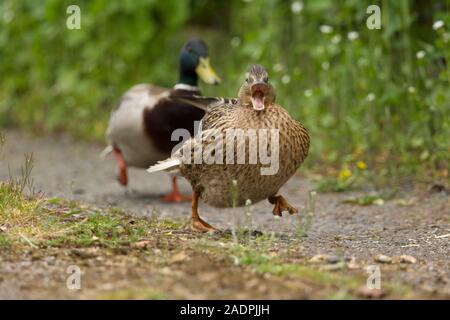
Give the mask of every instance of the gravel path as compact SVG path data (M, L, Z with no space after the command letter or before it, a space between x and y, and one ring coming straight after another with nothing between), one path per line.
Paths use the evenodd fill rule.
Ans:
M371 264L376 255L381 254L392 256L411 255L418 260L406 268L396 269L395 278L412 284L428 291L438 291L450 295L450 200L447 192L405 191L398 197L379 206L355 206L341 202L359 193L331 193L318 195L312 224L299 249L307 256L319 254L330 254L351 257L364 264ZM130 170L130 186L124 189L116 181L116 165L112 156L102 160L99 156L103 146L77 142L65 135L38 137L16 131L6 131L6 142L0 154L0 180L6 180L11 176L19 176L24 162L24 154L32 152L34 157L32 176L36 190L42 190L49 197L62 197L100 206L113 206L121 208L140 216L156 215L187 220L190 215L190 203L165 204L158 199L170 189L170 177L163 173L151 175L142 170ZM277 220L271 214L272 207L266 200L252 207L254 228L265 232L274 231L285 239L295 236L300 222L296 216L285 215ZM300 175L291 179L280 192L294 205L304 209L309 191L315 186ZM206 221L221 229L231 229L232 214L229 210L217 209L201 204L200 214ZM186 181L181 181L181 188L186 194L191 191ZM244 209L239 209L236 216L243 215ZM304 219L304 210L300 210L300 218Z

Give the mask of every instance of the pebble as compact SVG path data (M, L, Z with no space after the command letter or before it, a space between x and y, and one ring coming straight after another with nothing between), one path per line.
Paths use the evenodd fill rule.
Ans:
M359 269L360 267L360 265L356 262L356 258L355 257L351 257L348 263L347 264L347 268L351 270Z
M341 262L330 264L328 264L321 267L320 270L327 271L335 271L343 269L345 266L345 262L343 261L339 261Z
M390 263L392 262L392 258L386 255L381 254L377 256L376 255L375 260L376 262L385 263Z
M319 254L314 256L308 261L311 263L323 263L326 259L326 255L322 254Z
M385 296L386 294L386 292L381 289L370 289L364 286L365 287L362 287L357 291L358 295L359 295L365 298L374 299L379 299Z
M141 240L143 241L139 241L131 244L130 247L133 248L139 249L143 249L147 248L148 245L152 243L151 242L147 240Z
M311 263L313 263L317 264L322 263L335 264L341 261L342 260L339 256L335 255L322 254L318 254L309 259L310 264Z
M331 264L335 264L339 262L341 260L338 256L334 255L327 255L326 258L326 262Z
M72 249L70 252L71 255L83 259L88 259L92 258L97 257L95 250L84 249Z
M414 264L418 261L417 260L415 257L408 255L402 255L398 258L400 259L400 263L405 263Z
M183 261L187 259L188 257L188 256L185 252L181 251L181 252L175 254L169 259L170 263L178 263Z

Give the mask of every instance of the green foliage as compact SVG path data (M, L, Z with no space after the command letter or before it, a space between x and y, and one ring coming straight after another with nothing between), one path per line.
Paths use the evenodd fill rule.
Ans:
M76 244L81 245L90 245L95 243L110 247L114 247L119 245L123 245L135 242L141 237L145 236L145 229L141 226L133 226L128 224L122 220L110 214L105 215L99 212L94 213L89 215L86 221L75 228L72 241Z
M369 30L366 26L367 8L373 1L332 1L328 0L300 1L265 0L257 1L160 1L150 0L124 1L78 1L82 14L81 30L68 30L65 25L68 0L50 0L39 2L26 0L3 0L0 5L0 125L16 124L44 131L66 130L78 136L102 138L111 109L126 89L136 83L150 82L169 87L177 81L177 59L179 48L190 36L198 36L206 40L210 48L212 63L225 81L218 88L204 87L204 94L235 96L246 69L254 62L266 65L280 103L307 126L312 136L312 149L306 165L318 168L324 164L340 167L346 162L364 160L369 169L378 168L382 176L402 175L432 169L447 176L449 171L450 102L450 17L448 0L435 1L432 6L407 0L395 1L375 1L381 8L382 30ZM432 26L438 19L445 24L435 31Z
M9 247L11 244L10 240L5 236L7 235L4 235L0 234L0 248L2 248Z
M81 9L81 30L71 30L66 27L66 8L73 2L67 1L50 0L42 2L5 0L0 3L0 11L2 15L0 21L0 72L2 76L0 82L0 124L14 123L48 131L64 129L73 132L78 135L99 137L103 135L111 108L117 103L121 93L133 84L151 80L167 86L176 81L175 75L169 78L167 70L176 70L177 56L180 41L174 41L171 37L186 19L185 1L168 2L141 0L131 2L94 0L77 2Z

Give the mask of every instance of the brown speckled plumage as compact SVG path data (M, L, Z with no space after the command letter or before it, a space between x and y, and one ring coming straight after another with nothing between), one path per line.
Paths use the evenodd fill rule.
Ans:
M202 231L216 230L198 216L198 198L215 207L243 206L249 199L253 204L265 199L275 205L273 212L277 216L286 210L294 214L298 211L281 196L277 194L279 190L296 171L308 154L310 142L309 134L302 124L294 119L279 105L275 101L275 93L268 81L268 74L262 66L254 65L246 75L246 79L239 91L239 99L223 99L206 107L206 113L202 121L200 133L186 142L171 158L149 168L149 172L164 170L172 171L176 170L190 182L193 188L192 215L194 227ZM273 174L263 175L260 170L271 165L261 163L259 155L263 149L259 148L265 148L264 154L274 157L279 162L278 170ZM237 139L230 140L226 138L227 131L231 129L241 129L245 137L239 144ZM278 148L272 150L273 142L270 133L271 129L278 129ZM258 156L253 164L249 160L249 148L256 148ZM267 143L260 145L259 132L268 132ZM238 152L244 148L245 160L243 164L237 164ZM208 100L199 97L198 108ZM211 155L211 162L206 162L205 154ZM248 129L254 132L254 138L249 138ZM232 143L234 147L231 156L228 148ZM200 149L203 156L199 159L196 155ZM230 164L230 158L235 160ZM223 138L218 140L218 135Z
M237 180L238 198L237 205L242 206L248 198L255 203L276 194L280 188L296 171L307 155L310 141L308 133L301 123L295 120L280 106L274 103L262 111L256 111L251 108L244 107L240 104L227 104L217 105L209 110L202 121L202 131L216 129L224 135L227 129L279 129L279 169L275 175L261 175L260 169L262 165L259 161L255 164L248 164L249 141L246 139L245 149L246 153L246 164L226 164L226 139L224 139L223 154L223 164L192 164L181 163L180 172L191 184L194 190L201 194L200 198L208 204L219 207L227 207L231 206L230 190L232 181ZM193 139L193 150L200 142L204 151L208 144L213 143L214 139L203 139L199 136ZM235 153L239 148L235 146ZM192 150L192 159L194 154Z

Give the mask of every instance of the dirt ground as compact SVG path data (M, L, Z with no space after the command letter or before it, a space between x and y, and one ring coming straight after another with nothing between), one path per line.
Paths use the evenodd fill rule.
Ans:
M320 254L325 254L352 259L361 265L379 264L389 279L405 284L424 293L434 294L438 297L450 298L450 199L447 190L431 191L425 187L410 186L398 193L394 199L388 200L381 205L360 206L343 203L346 199L362 195L362 192L327 193L317 195L316 206L311 225L307 231L307 237L302 238L296 249L306 260ZM149 174L142 170L130 170L130 186L124 189L116 181L116 165L113 157L99 158L103 146L77 142L66 136L39 137L14 131L6 131L6 142L0 155L0 180L6 180L11 176L19 176L24 162L24 154L32 152L34 158L32 176L35 188L49 197L61 197L101 207L115 206L140 217L168 217L185 221L190 217L190 203L166 204L160 201L160 196L169 191L170 179L165 173ZM299 217L286 215L277 219L271 214L272 206L264 201L252 207L253 228L264 233L275 232L278 238L288 242L295 237L299 227ZM300 219L304 219L305 209L309 191L314 190L314 184L303 176L299 175L291 179L280 191L292 204L300 208ZM119 271L124 282L117 287L129 287L137 273L144 272L140 268L145 261L139 258L112 255L99 265L106 269L115 264L126 266ZM217 209L201 204L200 214L209 223L223 230L232 228L232 216L229 210ZM184 292L189 286L178 289L182 292L169 297L210 298L240 297L232 292L240 292L239 285L248 274L244 273L235 279L235 289L225 294L212 293L205 296L205 291L199 290L189 295ZM13 261L7 257L0 258L0 273L12 273L26 277L20 270L28 270L33 260L25 257L20 261ZM375 257L380 254L395 257L406 255L414 257L417 261L406 265L383 264L375 261ZM14 280L2 281L0 276L0 298L22 297L21 292L14 284ZM224 262L201 257L195 260L191 257L188 261L196 261L196 265L204 265L208 268L219 268ZM65 259L55 260L56 250L53 255L47 255L44 260L38 258L39 263L46 263L47 270L57 267ZM317 297L305 291L290 295L280 287L280 298L294 298ZM254 298L277 298L263 290L258 291L253 288ZM26 297L40 297L38 288L34 288ZM182 181L181 188L187 194L189 190L188 182ZM63 293L54 292L53 297L66 297ZM97 270L98 275L90 275L102 280L101 271ZM105 278L101 286L109 287ZM204 283L210 283L215 279L206 279ZM278 280L279 286L287 286ZM146 272L157 272L148 268ZM171 280L176 282L176 275Z

